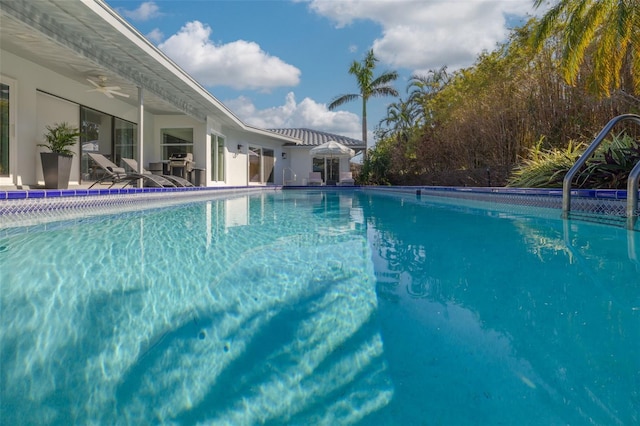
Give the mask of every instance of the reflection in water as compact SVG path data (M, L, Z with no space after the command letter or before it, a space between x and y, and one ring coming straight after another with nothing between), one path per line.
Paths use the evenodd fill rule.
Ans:
M69 226L50 231L24 233L1 242L9 248L0 255L0 268L4 271L1 291L2 313L1 344L2 400L1 417L6 424L56 424L177 423L252 424L268 422L303 424L355 423L387 405L393 394L377 323L375 287L368 245L357 222L352 222L347 200L324 200L338 205L321 212L300 193L294 197L256 196L194 204L180 208ZM241 211L247 213L238 219L228 217Z
M544 220L503 212L456 208L400 196L373 196L363 192L283 192L192 204L77 223L51 224L0 240L0 316L0 416L3 424L325 424L402 425L425 424L636 424L640 416L639 358L640 345L640 267L629 248L639 243L625 231L576 222L563 229L563 221Z
M384 347L395 389L390 411L403 401L402 407L421 403L423 412L405 411L393 419L399 424L416 424L425 419L437 424L526 424L535 419L535 424L634 424L640 419L640 359L636 356L640 349L640 268L628 251L638 236L619 229L571 221L569 237L563 232L562 222L469 208L452 210L429 202L429 198L412 202L411 197L388 196L383 200L375 198L375 209L362 200L373 252Z

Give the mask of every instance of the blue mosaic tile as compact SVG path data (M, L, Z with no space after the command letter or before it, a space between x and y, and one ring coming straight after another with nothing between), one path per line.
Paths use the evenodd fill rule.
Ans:
M7 191L0 191L0 200L2 200L7 199Z
M56 198L61 196L62 192L61 190L47 190L45 193L45 197L48 198Z
M9 191L7 194L7 199L26 199L27 197L27 191Z
M29 190L27 193L27 198L31 198L29 199L36 198L45 198L46 194L45 190Z

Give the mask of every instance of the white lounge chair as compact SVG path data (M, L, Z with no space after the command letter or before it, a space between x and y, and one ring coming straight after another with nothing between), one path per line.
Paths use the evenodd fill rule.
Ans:
M320 172L310 172L309 175L307 183L310 186L319 186L323 185L323 181Z
M183 187L190 187L194 186L192 183L185 179L178 176L170 175L164 175L166 174L158 175L154 174L147 170L143 168L141 173L145 176L150 176L160 177L171 182L174 186ZM122 158L122 161L125 165L130 171L135 173L139 173L137 160L128 158Z
M103 183L110 184L109 188L119 183L124 183L123 188L134 183L141 179L142 179L147 183L151 182L153 186L166 187L164 186L176 187L173 183L159 176L151 175L144 175L137 173L128 173L123 167L119 167L114 163L103 155L96 153L87 153L88 156L102 169L104 173L103 177L95 181L89 188L92 188L94 185Z
M356 183L355 182L352 176L352 172L340 172L340 179L338 185L343 186L352 186Z

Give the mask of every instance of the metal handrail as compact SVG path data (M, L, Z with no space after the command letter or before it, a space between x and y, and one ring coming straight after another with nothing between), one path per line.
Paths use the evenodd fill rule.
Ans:
M633 114L624 114L611 119L593 141L587 149L566 174L563 180L563 195L562 212L563 218L568 218L571 207L571 183L575 175L599 146L615 125L621 121L630 120L640 125L640 116ZM628 229L634 229L637 218L638 192L638 181L640 177L640 162L634 166L630 174L627 185L627 205L626 212Z
M626 209L627 223L627 229L635 229L635 225L638 218L638 194L640 175L640 161L634 167L630 173L627 184L627 205Z

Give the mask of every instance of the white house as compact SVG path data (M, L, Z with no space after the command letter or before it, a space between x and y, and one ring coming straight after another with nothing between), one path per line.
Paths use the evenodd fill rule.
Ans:
M192 153L201 183L207 186L226 186L302 184L309 171L320 167L320 163L309 156L310 140L322 141L311 136L325 133L310 131L300 134L282 129L271 131L247 125L101 0L0 0L0 182L0 186L27 187L43 183L39 152L46 126L65 121L80 129L83 135L75 150L70 184L83 184L94 180L94 169L86 153L99 151L118 163L121 158L135 158L146 167L165 162L175 153ZM349 147L359 150L364 147L352 139ZM348 170L348 160L339 163L340 170Z

